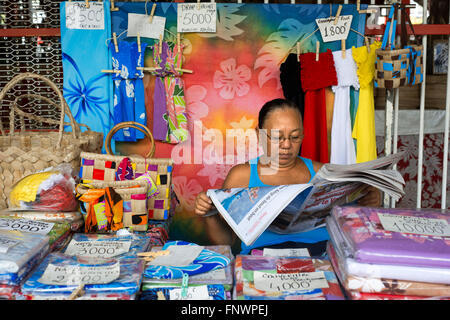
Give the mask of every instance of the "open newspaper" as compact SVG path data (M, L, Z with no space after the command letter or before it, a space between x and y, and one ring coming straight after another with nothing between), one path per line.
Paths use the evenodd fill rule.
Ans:
M307 231L323 226L332 206L339 205L352 204L365 195L365 190L368 185L374 186L397 201L404 193L405 181L398 171L390 168L404 157L402 152L371 161L357 164L349 165L324 164L309 184L299 184L249 188L211 189L207 191L217 210L206 214L211 215L218 211L238 236L246 245L250 245L267 229L277 233L284 234Z

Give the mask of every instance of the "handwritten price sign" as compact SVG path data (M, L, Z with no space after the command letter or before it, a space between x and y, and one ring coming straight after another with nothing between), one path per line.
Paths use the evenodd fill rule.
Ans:
M0 219L0 230L9 230L26 232L33 233L42 234L47 235L52 229L55 223L51 223L39 221L24 219Z
M129 251L131 245L131 241L80 241L72 240L69 244L65 252L65 254L73 256L78 256L100 258L109 258L114 257L120 255Z
M19 240L11 239L5 236L0 235L0 253L7 253L10 248L20 243L20 241Z
M212 299L209 295L208 290L206 285L202 285L204 286L192 287L188 287L187 291L186 296L184 299L181 294L182 289L177 288L169 291L170 300L212 300Z
M422 235L436 236L443 237L450 237L450 227L445 219L437 219L417 217L396 215L389 214L377 213L384 230L396 232L417 234Z
M90 2L89 8L86 8L85 2L65 2L66 22L66 28L69 29L98 30L103 30L105 26L104 23L104 6L103 2Z
M320 30L323 42L327 42L336 41L344 39L347 39L351 26L353 15L346 15L344 16L339 16L338 21L336 25L334 23L335 17L316 19L316 22Z
M295 291L310 290L324 288L328 288L329 286L323 271L316 272L300 273L274 274L260 271L254 271L254 284L256 289L271 292Z
M185 3L179 3L178 6L177 32L184 33L196 32L207 33L216 33L217 10L216 3L201 3L200 6L196 3L195 4Z

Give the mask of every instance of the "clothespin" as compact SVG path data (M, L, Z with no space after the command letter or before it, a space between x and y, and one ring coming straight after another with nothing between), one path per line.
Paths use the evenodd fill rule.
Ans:
M86 8L90 8L89 0L85 0L85 4Z
M319 57L320 43L319 41L316 41L316 61L319 61Z
M159 52L160 56L162 53L162 37L164 36L160 35L159 40Z
M70 295L68 299L69 300L74 300L78 297L83 295L84 293L84 284L80 284Z
M117 53L119 52L117 40L117 36L115 32L113 34L113 40L115 48L116 53Z
M119 73L122 71L118 70L101 70L102 73Z
M360 9L360 0L357 0L356 7L357 5L357 10L359 13Z
M182 282L181 294L181 298L184 299L186 298L187 294L188 285L189 277L187 273L183 273Z
M138 257L142 257L144 260L145 261L149 262L153 260L155 258L159 256L167 255L171 253L170 252L169 250L162 250L160 251L149 252L137 253Z
M364 37L365 44L367 48L368 52L370 52L370 46L369 42L368 37Z
M180 33L177 33L177 46L178 52L181 52L181 44L180 37Z
M138 52L141 53L141 45L140 36L138 32L137 34L137 38Z
M341 43L342 57L344 60L346 57L346 46L345 39L341 39Z
M166 299L162 291L157 291L157 300L166 300Z
M152 23L153 18L155 11L156 7L156 3L154 3L152 7L151 12L149 19L149 22Z
M200 10L200 4L201 0L197 0L197 10Z
M111 2L110 12L111 11L119 11L119 8L115 7L115 3L113 2L116 0L110 0Z
M339 5L338 10L335 17L334 24L335 26L338 22L339 18L342 8L342 5Z
M300 42L298 42L296 44L297 56L297 60L299 63L300 59L300 50L301 50L300 46Z

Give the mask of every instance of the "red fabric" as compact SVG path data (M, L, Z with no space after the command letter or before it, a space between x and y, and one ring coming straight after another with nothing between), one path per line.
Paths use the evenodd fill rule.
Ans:
M304 129L304 137L302 147L301 156L307 158L324 163L329 163L326 107L325 88L330 86L337 85L337 76L334 64L333 56L331 50L327 49L327 51L319 54L319 60L316 62L316 54L311 52L300 55L301 69L301 80L303 89L305 92L305 106L303 123Z

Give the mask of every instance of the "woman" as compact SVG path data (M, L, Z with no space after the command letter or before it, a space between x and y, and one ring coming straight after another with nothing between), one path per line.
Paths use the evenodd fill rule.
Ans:
M276 99L266 103L259 112L257 133L258 139L267 136L268 143L261 143L264 150L263 155L247 163L234 166L229 172L221 188L255 187L291 184L299 184L308 183L323 164L315 161L298 156L303 136L303 128L301 115L297 106L288 100ZM279 234L266 230L250 247L241 242L241 254L248 254L254 248L272 247L293 248L308 248L312 256L319 256L324 253L329 236L325 226L311 231L285 235ZM215 244L227 244L233 246L238 243L238 238L219 214L205 217L208 235ZM201 192L196 198L195 207L195 214L203 217L213 206L212 202L205 192ZM379 206L381 202L381 194L376 188L368 187L368 194L358 202L363 206Z

